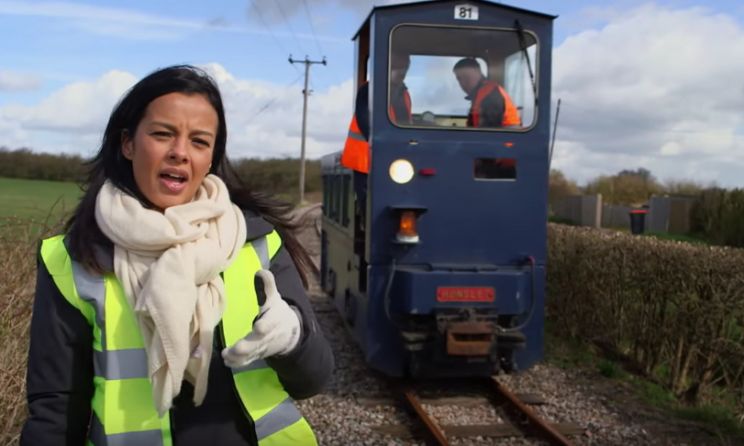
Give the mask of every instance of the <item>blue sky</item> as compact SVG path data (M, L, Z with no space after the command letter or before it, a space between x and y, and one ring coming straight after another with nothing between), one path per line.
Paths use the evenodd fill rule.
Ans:
M287 57L327 58L328 66L313 65L307 150L312 158L341 148L351 109L353 48L350 39L373 4L371 0L263 0L218 2L171 0L139 1L0 1L0 147L31 147L37 151L93 154L111 108L124 91L139 78L158 67L187 62L205 67L217 78L226 101L230 134L230 151L233 156L298 156L302 102L301 67L288 64ZM688 180L744 188L744 75L744 2L673 0L662 1L622 0L604 3L582 0L515 0L507 4L559 15L555 23L553 75L554 97L563 99L553 165L581 183L602 174L612 174L624 168L646 167L662 180Z

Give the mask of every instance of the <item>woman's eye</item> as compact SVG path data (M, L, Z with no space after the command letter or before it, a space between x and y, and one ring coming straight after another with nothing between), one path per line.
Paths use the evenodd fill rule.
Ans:
M194 139L193 142L198 146L207 148L210 146L209 142L201 139Z
M158 138L166 138L170 137L170 133L166 131L154 131L156 132L152 132L152 135Z

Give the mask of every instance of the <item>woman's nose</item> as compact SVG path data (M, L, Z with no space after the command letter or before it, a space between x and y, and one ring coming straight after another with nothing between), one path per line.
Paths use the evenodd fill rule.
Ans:
M187 162L188 158L187 142L185 138L175 138L170 150L168 154L168 159L181 163Z

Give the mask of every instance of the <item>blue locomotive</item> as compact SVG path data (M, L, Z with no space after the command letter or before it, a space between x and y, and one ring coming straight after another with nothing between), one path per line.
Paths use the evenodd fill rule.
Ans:
M369 117L362 122L370 148L369 175L356 175L340 164L341 152L327 155L322 160L324 191L322 230L321 285L331 297L370 366L390 376L481 376L527 368L543 358L544 303L552 31L553 16L490 2L473 0L424 2L374 7L354 38L356 87L366 98ZM354 181L366 182L366 199L358 201ZM403 59L402 82L396 59ZM404 89L405 101L397 100Z

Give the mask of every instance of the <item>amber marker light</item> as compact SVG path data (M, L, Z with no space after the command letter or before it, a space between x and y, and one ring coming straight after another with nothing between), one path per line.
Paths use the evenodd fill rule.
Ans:
M419 237L416 226L417 215L415 211L409 210L405 210L400 213L399 229L395 239L401 243L419 243Z
M414 175L414 170L413 166L410 161L403 159L399 159L392 162L389 169L389 174L392 180L396 183L401 184L405 184L411 181Z

